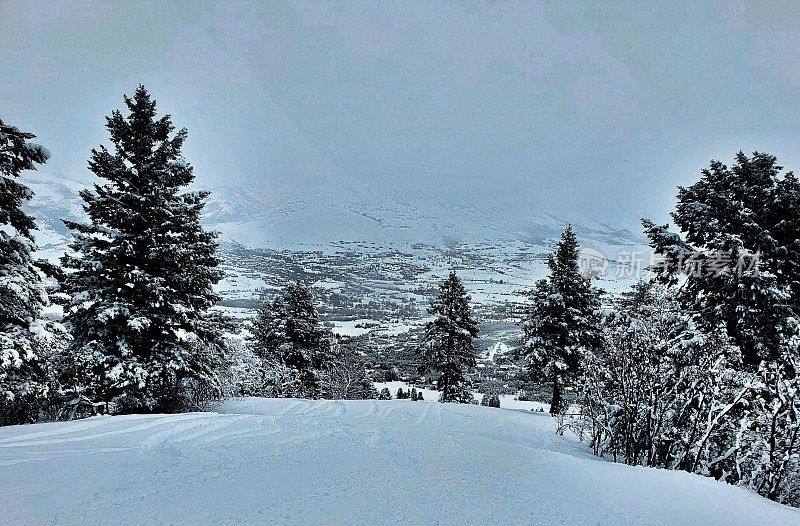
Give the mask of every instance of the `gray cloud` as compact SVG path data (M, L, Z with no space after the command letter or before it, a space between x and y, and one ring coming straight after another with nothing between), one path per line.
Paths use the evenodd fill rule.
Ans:
M122 104L121 96L144 82L178 125L190 128L186 152L201 182L252 185L280 194L307 187L334 175L353 181L367 181L379 191L381 185L509 201L509 213L524 213L527 207L573 208L628 225L639 215L665 217L677 184L690 182L711 157L729 160L737 149L773 151L789 168L798 166L800 72L798 11L792 1L770 5L737 2L732 4L528 3L264 3L126 2L93 4L64 2L2 3L0 35L0 112L4 119L37 133L53 153L49 171L85 179L89 149L105 139L103 117Z

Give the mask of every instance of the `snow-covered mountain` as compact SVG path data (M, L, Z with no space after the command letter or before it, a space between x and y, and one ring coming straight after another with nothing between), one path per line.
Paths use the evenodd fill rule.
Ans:
M424 192L412 187L399 187L383 182L379 184L332 176L313 188L287 195L267 195L263 192L222 187L213 188L208 207L208 221L228 238L253 247L294 246L300 244L325 244L341 241L361 241L383 245L423 243L435 245L445 244L520 241L539 244L558 235L569 222L573 223L584 237L616 243L635 243L642 240L629 231L604 224L573 210L556 213L532 206L523 214L515 213L519 208L510 202L478 197L465 197L461 191L456 198L443 192L438 193Z
M220 231L223 239L256 248L323 246L342 241L355 241L391 246L419 243L435 245L513 241L542 244L557 237L567 223L573 223L581 238L613 245L641 244L642 238L628 230L611 226L585 216L578 210L545 211L531 205L523 214L513 212L520 207L507 202L490 199L458 197L419 191L414 188L372 184L333 176L310 189L291 192L272 192L261 189L218 185L197 187L211 191L204 215L204 223L210 228ZM88 185L42 172L26 174L25 181L36 193L28 208L38 218L41 232L37 241L45 249L63 245L67 238L61 219L83 219L78 191Z

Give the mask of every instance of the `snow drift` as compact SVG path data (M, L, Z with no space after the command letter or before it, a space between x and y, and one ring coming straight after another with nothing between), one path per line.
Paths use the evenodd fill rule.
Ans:
M431 402L391 401L317 401L252 398L225 403L216 413L98 417L80 421L0 428L0 524L198 523L367 524L800 524L800 511L761 498L755 493L692 474L612 464L587 453L585 445L554 433L555 421L543 413Z

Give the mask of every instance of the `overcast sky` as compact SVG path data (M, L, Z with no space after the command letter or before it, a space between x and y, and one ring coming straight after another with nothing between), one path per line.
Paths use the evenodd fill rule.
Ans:
M660 2L588 4L483 2L309 3L89 2L0 2L0 119L36 134L53 155L47 171L86 181L89 150L107 139L103 119L143 82L178 126L190 130L184 156L194 165L199 182L250 185L278 193L305 188L333 176L492 198L513 198L519 206L575 207L605 219L625 221L644 215L665 220L678 184L691 183L711 157L729 162L737 150L774 152L787 168L800 169L800 9L797 2Z

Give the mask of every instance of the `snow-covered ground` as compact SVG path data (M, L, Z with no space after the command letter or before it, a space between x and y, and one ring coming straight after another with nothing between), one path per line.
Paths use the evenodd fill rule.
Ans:
M335 335L346 336L359 336L372 333L372 334L386 336L395 336L401 334L406 333L414 327L423 325L432 318L427 317L411 322L407 321L385 322L380 322L368 319L362 319L342 321L333 321L331 330Z
M554 419L537 412L402 400L380 401L317 401L252 398L225 403L216 413L98 417L80 421L0 428L0 524L200 524L204 523L359 524L800 524L800 511L764 499L746 490L687 473L625 466L604 461L589 454L583 444L554 433Z
M530 401L518 400L516 395L504 394L500 396L501 408L508 409L549 412L550 404L534 401ZM388 388L393 398L395 397L399 388L408 391L413 388L422 393L425 401L437 401L440 395L440 391L414 386L402 381L393 381L389 382L376 382L375 385L379 391L384 388ZM476 401L479 402L483 399L483 394L473 390L473 395Z

